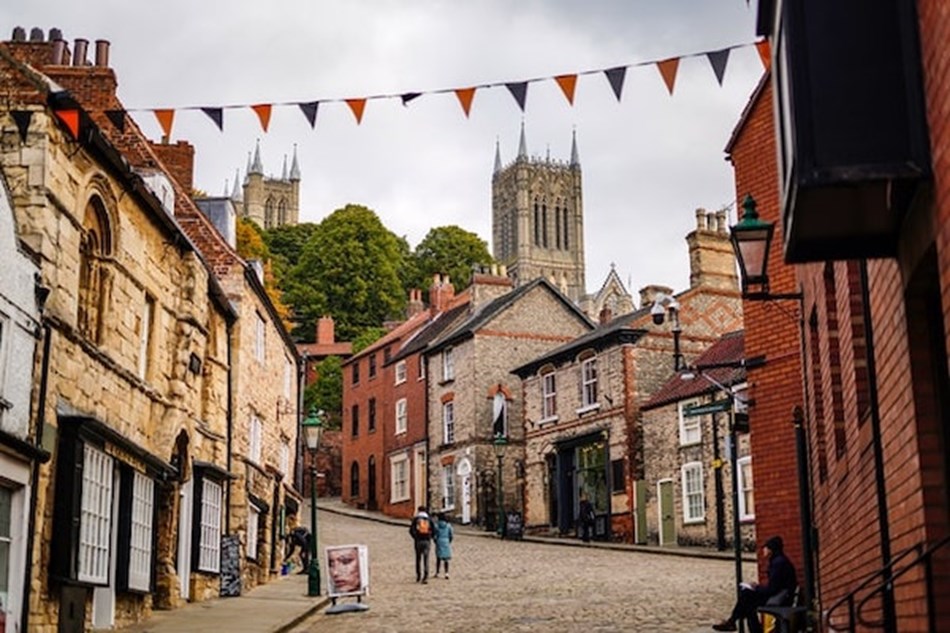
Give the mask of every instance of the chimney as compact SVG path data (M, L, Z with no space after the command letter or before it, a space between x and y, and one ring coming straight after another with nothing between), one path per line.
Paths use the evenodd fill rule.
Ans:
M601 310L599 316L599 324L604 325L608 324L612 319L612 312L609 306L604 306Z
M13 29L11 40L15 42L26 42L26 33L24 27L18 26Z
M52 65L64 65L66 62L66 50L67 44L65 40L61 38L53 40Z
M62 35L62 31L58 28L50 28L49 35L49 41L51 42L63 39Z
M673 292L672 288L660 285L649 285L640 289L640 307L642 309L648 306L652 306L655 301L658 294L664 294L672 296Z
M735 257L729 238L725 210L707 212L703 209L697 209L697 229L686 236L689 254L690 268L690 288L701 286L723 290L736 290L738 286Z
M409 292L409 300L407 306L407 318L411 318L416 315L422 312L425 308L424 304L421 297L421 290L413 288Z
M110 41L100 39L95 41L95 65L98 67L108 67L109 63L109 53Z
M495 263L489 266L481 268L482 272L474 272L471 279L471 307L474 309L510 292L514 285L511 279L502 274L504 267L500 268Z
M87 65L86 55L88 44L88 40L80 38L74 39L73 60L73 66L83 66Z
M163 164L171 177L180 184L186 193L190 194L193 189L194 155L195 151L194 147L186 141L180 140L174 144L169 144L164 136L161 144L149 142L151 147Z
M43 42L45 39L45 37L42 29L38 27L33 27L30 32L30 42Z
M332 345L335 341L335 324L333 318L330 316L326 315L319 318L316 325L316 343L319 345Z
M433 282L429 289L429 302L430 310L433 315L443 311L454 298L454 287L451 283L448 275L444 275L435 274L433 277Z

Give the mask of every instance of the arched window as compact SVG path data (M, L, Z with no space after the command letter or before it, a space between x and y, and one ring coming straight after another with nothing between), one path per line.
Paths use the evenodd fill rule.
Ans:
M555 241L557 250L562 248L562 219L560 206L556 205L555 208Z
M535 245L541 245L541 226L540 209L537 200L534 203L534 241Z
M360 489L360 472L358 462L354 461L351 465L350 478L350 496L353 500L359 497Z
M542 242L544 247L547 248L549 245L548 232L548 215L546 203L541 206L542 211L541 215L542 221Z
M264 228L267 229L273 228L275 224L275 207L273 198L268 198L265 203L264 218Z
M111 254L111 234L108 217L104 204L97 195L90 199L85 209L82 234L80 240L80 265L78 318L77 322L80 332L90 340L99 341L103 291L103 259Z
M285 199L281 199L278 204L278 225L282 226L288 223L287 212L287 205Z
M563 247L566 251L570 248L569 235L570 230L569 227L569 215L567 207L563 207L561 211L563 215Z

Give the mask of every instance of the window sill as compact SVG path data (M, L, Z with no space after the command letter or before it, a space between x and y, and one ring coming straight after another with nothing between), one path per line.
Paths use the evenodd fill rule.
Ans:
M705 518L691 519L683 519L683 525L701 525L705 523Z
M450 377L452 378L444 378L437 384L441 385L439 386L449 384L454 382L454 377Z
M559 416L556 415L544 418L538 421L537 424L539 427L543 427L549 425L557 423L559 420Z
M586 405L576 410L576 415L581 416L587 413L595 411L600 409L600 403L596 403L592 404Z
M400 380L396 380L394 383L394 386L398 386L403 384L407 381L404 379Z
M398 436L400 435L404 435L407 433L407 429L404 428L404 429L399 430L398 428L394 433L394 435Z
M686 448L700 446L702 445L702 440L691 441L685 442L680 440L679 448Z

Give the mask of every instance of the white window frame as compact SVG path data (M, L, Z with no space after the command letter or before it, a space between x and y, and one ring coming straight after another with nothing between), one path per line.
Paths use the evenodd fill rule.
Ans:
M598 383L597 360L597 356L591 356L583 360L581 364L581 409L588 409L595 408L599 405L597 399L598 393Z
M448 347L442 351L442 377L445 382L453 380L455 375L454 368L454 360L453 356L454 348Z
M443 403L443 444L453 444L455 440L454 400L450 400Z
M152 331L152 323L154 318L155 302L153 298L146 294L144 298L144 304L142 308L139 354L138 371L138 377L143 380L146 380L149 363L149 354Z
M754 504L754 481L750 481L745 472L747 466L750 470L752 460L751 456L745 456L737 459L737 481L739 517L740 521L751 521L755 519ZM752 498L752 509L750 510L746 501L747 496Z
M220 565L221 523L223 492L223 487L220 483L204 478L202 482L202 489L200 513L198 570L206 572L220 573Z
M705 495L702 462L690 462L682 465L681 470L682 510L684 524L701 522L705 520Z
M112 529L114 470L113 458L84 442L79 549L77 576L78 580L99 585L107 585L109 581Z
M541 375L542 399L542 421L556 420L558 418L557 411L557 395L556 372L550 371Z
M700 405L699 399L680 402L678 405L679 429L679 446L686 446L700 444L702 440L702 424L704 416L700 415L694 416L686 416L686 409Z
M398 385L407 381L407 375L406 360L401 360L396 363L394 372L395 376L395 384Z
M263 363L265 360L266 334L265 329L265 322L263 318L259 313L256 313L255 340L255 344L254 349L255 357L259 362Z
M279 453L279 469L282 474L286 475L290 473L290 447L288 441L283 441L280 446Z
M403 434L407 432L407 398L400 398L395 404L395 434Z
M248 518L246 528L246 556L248 559L257 560L258 556L258 543L259 521L260 511L252 504L248 504Z
M257 464L262 464L262 445L263 425L261 419L255 414L251 414L249 433L249 438L248 459Z
M391 493L390 502L395 503L405 501L409 499L409 461L407 453L403 452L390 458L391 472Z
M148 593L151 587L153 548L153 527L155 493L154 480L135 470L132 480L131 524L129 546L128 588Z
M455 483L455 470L453 464L449 464L442 467L442 510L446 511L455 509L455 496L456 492Z
M6 402L3 398L5 380L7 339L9 338L9 318L4 313L0 312L0 403ZM0 405L0 414L4 410Z

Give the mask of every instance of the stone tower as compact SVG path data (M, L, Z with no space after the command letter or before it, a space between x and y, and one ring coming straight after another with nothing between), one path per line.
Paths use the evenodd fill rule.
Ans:
M511 272L516 285L521 285L544 276L576 303L586 295L581 171L575 133L572 138L570 162L528 156L523 122L518 153L513 163L503 167L497 142L492 186L492 241L494 258Z
M280 178L265 176L260 153L260 145L258 140L252 160L249 153L246 174L243 183L243 192L238 185L238 176L236 175L231 197L241 217L248 217L265 230L278 226L299 223L299 195L300 173L295 144L291 168L288 170L286 154L283 162L282 173Z

